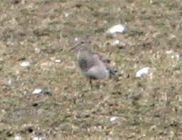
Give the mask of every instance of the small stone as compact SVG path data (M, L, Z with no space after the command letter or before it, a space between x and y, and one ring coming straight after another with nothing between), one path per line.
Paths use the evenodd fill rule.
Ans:
M169 54L171 58L177 61L181 60L180 59L180 54L177 53L172 50L167 50L166 53L168 56Z
M152 4L153 4L153 0L149 0L149 3Z
M125 33L127 30L125 25L119 24L117 25L115 25L108 29L106 32L108 35L114 35L118 33Z
M38 88L34 89L35 90L31 93L34 94L41 94L42 90L41 88Z
M29 61L22 61L20 64L20 66L27 68L29 68L31 65Z
M65 12L64 15L66 17L67 17L71 14Z
M61 61L60 59L56 59L56 57L51 57L50 59L55 62L58 63L62 62Z
M79 38L77 37L73 39L75 40L73 41L78 42L79 40Z
M41 89L43 88L38 88L34 89L35 90L31 93L34 95L52 95L50 91L49 91L45 88Z
M4 85L11 86L13 83L12 79L9 79L4 82L6 84Z
M42 137L36 137L36 136L31 139L33 140L42 140Z
M41 51L41 49L36 47L35 50L34 48L35 53L39 54Z
M22 137L20 135L16 135L14 138L14 140L22 140Z
M177 37L173 34L170 34L168 38L170 39L168 40L172 40L176 38Z
M56 63L60 63L62 61L60 59L56 59L55 61Z
M118 121L118 117L114 116L115 117L111 117L110 120L112 122L116 121L117 119Z
M168 50L167 49L166 54L171 54L175 52L172 50Z
M3 108L1 111L2 114L5 114L6 112Z
M137 70L136 77L139 78L143 77L152 73L151 72L151 71L149 67L145 67L143 68L138 71Z
M127 45L125 43L118 40L114 40L111 45L111 46L116 47L120 49L124 47L125 46Z
M178 53L174 53L176 54L171 55L171 58L176 60L179 61L180 59L180 55Z

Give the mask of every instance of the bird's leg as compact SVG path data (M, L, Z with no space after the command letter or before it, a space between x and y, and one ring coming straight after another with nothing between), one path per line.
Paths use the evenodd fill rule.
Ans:
M105 87L106 85L105 81L101 80L97 80L96 83L96 87L99 89Z
M100 80L96 80L96 85L94 86L98 89L100 89Z
M93 88L93 83L91 78L89 78L89 83L92 90Z

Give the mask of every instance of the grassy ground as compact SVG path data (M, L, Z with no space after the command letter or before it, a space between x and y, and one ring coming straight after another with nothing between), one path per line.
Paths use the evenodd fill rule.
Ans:
M1 0L0 5L0 100L0 139L13 139L18 135L25 139L31 139L35 136L39 136L46 139L130 139L178 140L182 139L182 60L181 56L182 52L182 5L181 0L105 0L39 0ZM96 50L102 53L109 58L123 75L117 80L108 80L103 87L90 89L88 82L80 73L75 64L75 54L68 50L73 46L75 37L83 38L87 37L91 38ZM127 23L128 33L119 35L115 39L121 40L127 44L123 49L112 48L109 44L114 39L106 37L105 33L108 28L119 23ZM146 66L151 67L153 75L141 79L135 78L135 73L141 68ZM51 92L52 96L47 95L43 96L32 95L33 90L40 87L45 88ZM23 68L19 65L24 59L32 63L30 68ZM113 117L118 117L114 122L109 121ZM54 62L59 59L59 63Z

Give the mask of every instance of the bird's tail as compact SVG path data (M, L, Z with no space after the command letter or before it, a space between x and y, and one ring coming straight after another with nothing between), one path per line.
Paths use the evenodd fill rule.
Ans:
M114 78L118 76L118 70L114 68L110 67L107 67L108 70L110 74L110 78Z

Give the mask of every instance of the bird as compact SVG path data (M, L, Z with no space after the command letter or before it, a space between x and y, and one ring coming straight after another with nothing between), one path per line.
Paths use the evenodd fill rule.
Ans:
M97 53L93 50L91 48L90 44L85 41L81 41L81 43L79 43L75 46L77 46L77 61L78 67L79 67L82 74L88 79L91 86L92 88L92 81L95 80L106 80L116 75L117 71L109 65L109 60L104 58L98 53Z

